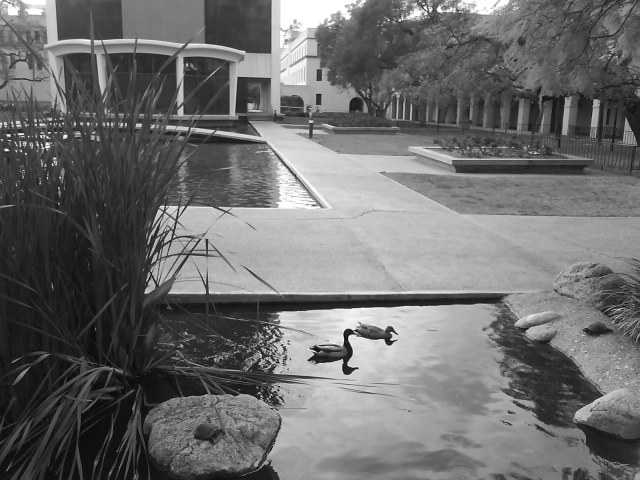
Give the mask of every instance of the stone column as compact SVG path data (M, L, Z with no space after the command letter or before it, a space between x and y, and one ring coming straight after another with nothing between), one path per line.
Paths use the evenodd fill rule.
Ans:
M509 129L511 110L511 95L504 95L501 97L500 108L500 129L505 131Z
M485 102L483 116L483 128L493 129L495 125L494 124L495 105L494 105L492 97L488 95L484 98Z
M478 102L475 97L473 95L469 97L470 105L469 119L472 125L474 126L478 124L478 117L479 111L478 106Z
M529 122L531 105L531 101L529 99L519 98L518 116L518 120L517 131L520 132L526 131L530 131Z
M565 97L565 101L564 108L562 124L562 135L565 136L571 133L571 128L575 127L577 119L578 111L578 104L580 97L577 95L573 95L571 96Z
M178 91L177 90L176 100L178 104L177 115L184 115L184 55L178 55L176 59L176 80ZM235 94L230 98L235 99ZM235 101L233 101L234 108L235 110Z
M551 129L551 123L553 108L553 100L547 100L543 102L542 118L540 126L540 133L550 133Z
M456 120L456 124L459 126L464 125L465 120L464 115L464 103L462 99L458 97L457 103Z
M603 128L600 123L601 117L600 117L602 110L604 106L600 100L601 99L593 99L592 108L591 120L590 125L590 138L598 138L599 129Z

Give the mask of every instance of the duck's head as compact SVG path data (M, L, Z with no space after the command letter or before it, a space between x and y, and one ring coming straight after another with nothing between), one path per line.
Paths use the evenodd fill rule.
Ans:
M392 326L389 326L384 330L388 333L393 333L397 335L398 335L398 334Z
M349 328L348 328L344 330L343 335L345 339L352 335L355 335L356 333L355 331Z

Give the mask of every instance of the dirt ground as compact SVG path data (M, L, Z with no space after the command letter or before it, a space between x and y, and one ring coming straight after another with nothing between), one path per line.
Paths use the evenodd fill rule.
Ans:
M604 394L620 388L640 389L640 346L628 337L622 335L608 317L593 307L552 291L537 292L508 295L504 301L518 318L544 311L554 311L562 316L551 323L559 333L550 343L574 361L586 377ZM613 327L614 332L599 336L589 336L581 330L597 319Z

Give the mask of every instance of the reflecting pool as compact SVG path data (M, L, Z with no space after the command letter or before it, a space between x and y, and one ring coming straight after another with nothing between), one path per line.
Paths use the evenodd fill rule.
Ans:
M193 194L193 205L244 208L320 208L319 204L300 181L267 144L213 142L189 146L185 159L171 188L169 202L174 205L182 198L190 198Z
M252 392L280 411L283 421L268 467L246 478L315 479L487 479L632 480L639 464L633 454L616 456L592 448L584 432L575 426L571 417L576 410L600 396L569 359L549 346L530 343L513 325L511 314L503 304L457 304L441 305L283 310L226 308L209 317L173 313L166 318L175 330L174 339L187 357L204 364L260 371L324 377L297 384L279 384ZM353 353L346 361L311 363L309 346L329 340L342 344L343 329L356 327L359 322L381 326L393 326L398 333L395 343L350 337ZM207 321L213 332L200 326L200 321ZM271 324L257 324L256 317Z

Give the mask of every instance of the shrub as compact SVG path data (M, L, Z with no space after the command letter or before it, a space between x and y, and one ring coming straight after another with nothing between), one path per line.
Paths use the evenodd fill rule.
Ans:
M630 272L624 276L626 282L623 283L619 291L611 292L604 292L621 299L620 303L616 306L609 309L607 313L612 319L612 320L624 334L632 338L636 342L640 342L640 259L631 259L629 262L630 268Z
M341 114L337 113L333 113L327 123L328 123L336 127L389 127L393 126L393 122L382 117L374 117L368 114L356 113L347 113Z
M467 135L462 137L437 138L433 141L447 151L455 152L462 157L472 158L493 157L508 157L531 158L542 155L549 156L554 154L552 148L537 141L533 141L528 137L500 136L490 135L486 136L482 135Z

